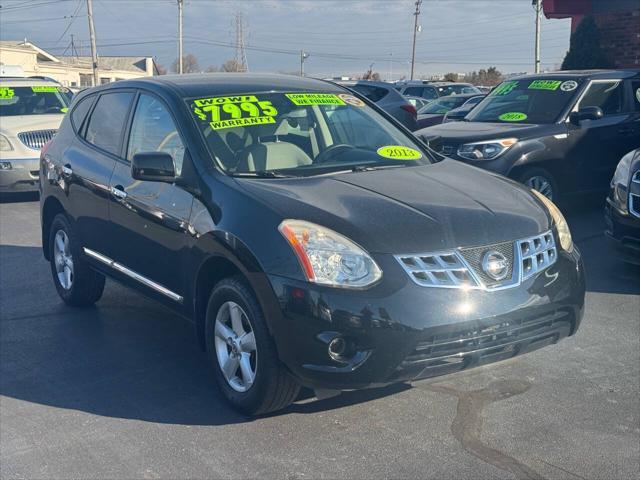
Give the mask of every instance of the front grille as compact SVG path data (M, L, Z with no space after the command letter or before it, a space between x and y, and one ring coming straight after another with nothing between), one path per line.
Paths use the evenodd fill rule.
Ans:
M397 255L396 258L402 267L416 284L427 287L454 288L475 288L493 290L516 286L554 264L557 258L557 251L553 233L549 231L542 234L512 242L507 242L477 247L466 247L442 252L406 255ZM486 272L483 263L487 254L499 254L507 264L507 271L497 280Z
M541 316L527 317L515 320L502 320L489 323L478 321L432 329L415 347L396 369L391 380L425 378L452 373L464 369L506 359L556 342L562 338L568 336L573 328L572 315L566 311L557 311Z
M54 137L57 132L57 129L47 129L45 130L40 130L24 132L19 133L18 137L21 142L28 147L35 150L39 150L49 141Z
M629 195L629 209L630 213L639 218L640 218L640 195L637 195L633 193Z
M505 256L509 264L508 271L504 281L511 280L513 276L514 264L514 242L506 242L499 244L491 245L490 248L486 247L468 248L461 249L460 252L468 264L472 269L480 278L484 285L492 287L500 284L503 281L497 281L484 272L482 266L483 258L487 251L492 250L496 251Z

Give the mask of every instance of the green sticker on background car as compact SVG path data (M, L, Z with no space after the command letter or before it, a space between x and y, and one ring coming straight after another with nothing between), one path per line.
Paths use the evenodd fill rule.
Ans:
M534 80L528 87L528 89L547 90L554 91L558 89L563 82L559 80Z
M640 88L638 88L635 93L637 101L640 102Z
M14 90L10 88L6 87L0 87L0 99L12 99L14 96Z
M194 100L194 105L193 112L200 120L209 122L210 127L214 130L244 126L275 123L275 117L278 113L277 109L274 107L270 101L263 101L254 95L238 95L234 96L204 98Z
M519 83L518 81L508 81L502 83L495 88L491 93L491 95L506 95L518 87Z
M518 122L526 120L528 118L526 114L521 112L508 112L499 116L498 119L502 121L509 122Z
M377 150L377 154L385 158L397 160L414 160L422 158L422 153L415 149L403 146L398 145L382 146Z
M65 113L68 112L68 108L64 107L66 108L61 108L60 111L61 113Z
M320 93L290 93L285 95L294 105L299 106L328 105L346 105L345 101L336 94Z
M38 93L54 93L58 92L58 87L54 86L32 86L31 88L33 92Z

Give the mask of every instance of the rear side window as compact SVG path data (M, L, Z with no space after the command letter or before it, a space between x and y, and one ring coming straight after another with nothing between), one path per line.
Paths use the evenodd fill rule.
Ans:
M588 90L580 103L580 108L587 107L600 107L603 111L605 115L617 114L623 112L623 83L620 81L612 81L610 82L599 82L593 83L589 86Z
M389 92L385 89L380 87L364 85L356 85L351 88L373 102L378 102L384 98Z
M88 142L110 153L117 155L120 151L122 133L126 123L126 119L133 96L132 92L104 93L98 99L97 103L90 117L88 126L86 131L85 138Z
M71 120L74 128L77 133L81 130L84 121L95 99L95 95L90 95L80 100L78 104L74 107L71 113Z

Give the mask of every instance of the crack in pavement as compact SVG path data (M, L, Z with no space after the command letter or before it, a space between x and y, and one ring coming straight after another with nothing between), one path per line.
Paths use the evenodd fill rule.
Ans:
M534 480L544 480L543 476L528 466L508 455L483 443L481 439L482 428L484 421L483 410L492 403L525 393L531 387L531 383L523 380L514 379L494 380L483 389L471 391L460 391L449 385L442 383L437 383L422 387L424 389L453 396L458 399L457 412L451 426L451 430L454 436L462 445L465 450L481 460L503 470L513 473L517 479Z

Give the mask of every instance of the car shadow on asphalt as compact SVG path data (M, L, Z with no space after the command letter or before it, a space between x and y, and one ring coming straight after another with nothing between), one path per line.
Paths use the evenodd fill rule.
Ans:
M215 384L214 376L205 353L198 348L192 324L157 303L112 282L108 282L103 298L94 307L77 309L65 306L58 297L40 248L2 245L0 249L0 259L2 282L0 318L0 392L6 405L14 399L67 410L76 410L103 416L159 423L190 425L223 425L250 422L255 419L237 413L228 406ZM411 387L401 384L388 387L347 393L318 401L309 390L303 390L298 401L286 409L270 416L315 413L363 403L394 394Z
M39 197L39 192L18 192L14 193L2 192L0 195L0 203L18 203L31 202L38 201Z

